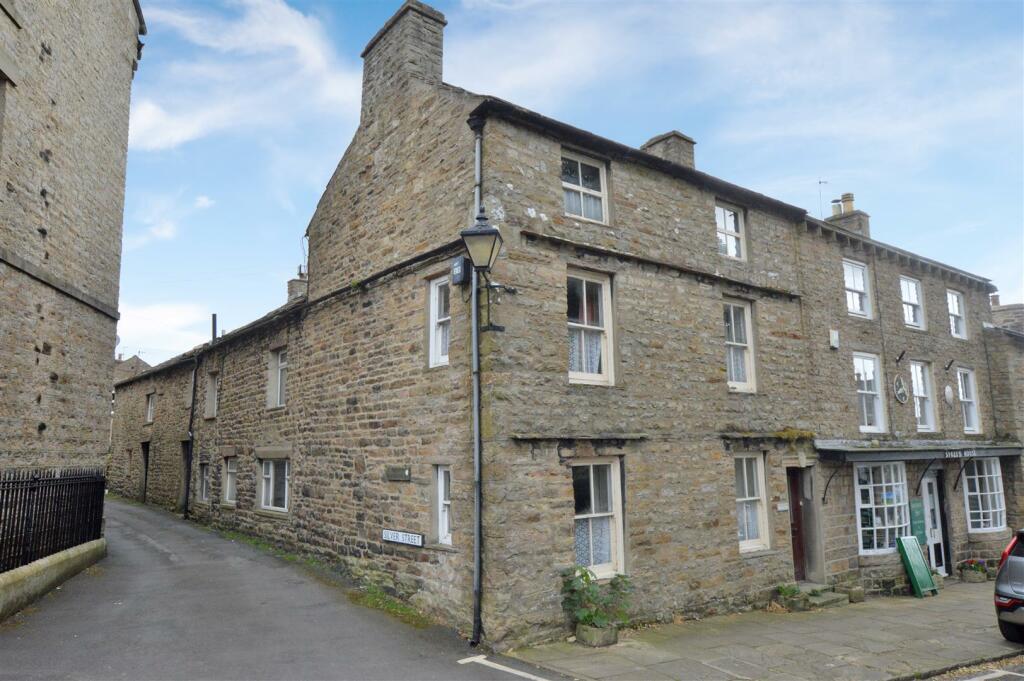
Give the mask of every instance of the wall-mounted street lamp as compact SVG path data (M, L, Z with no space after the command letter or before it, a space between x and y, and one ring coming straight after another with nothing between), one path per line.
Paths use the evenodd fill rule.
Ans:
M475 270L479 272L486 273L491 270L500 252L503 241L499 230L489 224L483 207L481 205L474 226L461 231L460 236L466 248Z

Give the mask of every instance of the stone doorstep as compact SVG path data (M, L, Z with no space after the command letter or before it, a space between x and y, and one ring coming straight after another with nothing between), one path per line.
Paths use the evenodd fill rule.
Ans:
M810 596L808 601L811 608L828 608L845 606L849 604L850 600L848 594L831 591L827 591L818 596Z

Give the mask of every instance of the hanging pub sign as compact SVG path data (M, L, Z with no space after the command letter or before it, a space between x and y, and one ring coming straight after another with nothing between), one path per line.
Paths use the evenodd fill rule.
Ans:
M424 535L416 533L412 533L390 529L382 529L382 540L390 542L404 544L419 547L424 546Z
M907 403L909 396L904 380L901 374L896 374L893 384L893 390L895 398L902 404Z

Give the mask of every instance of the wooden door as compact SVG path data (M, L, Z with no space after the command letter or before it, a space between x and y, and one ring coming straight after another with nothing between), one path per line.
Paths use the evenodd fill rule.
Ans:
M787 478L789 494L789 506L792 548L793 552L794 575L795 581L802 581L806 580L805 559L805 546L803 524L801 484L801 468L787 468Z

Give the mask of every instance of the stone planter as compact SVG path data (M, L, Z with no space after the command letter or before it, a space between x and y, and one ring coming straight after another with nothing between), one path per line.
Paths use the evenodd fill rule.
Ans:
M576 638L577 642L590 647L603 647L612 645L616 643L618 639L616 626L601 628L581 624L577 624L576 629Z
M995 580L998 571L998 567L991 566L986 568L987 576L988 580L993 581Z
M979 583L988 581L988 576L986 572L977 571L975 570L960 570L960 580L967 583Z
M810 606L809 601L809 594L804 593L800 593L793 596L780 596L777 601L791 612L800 612L808 610Z

